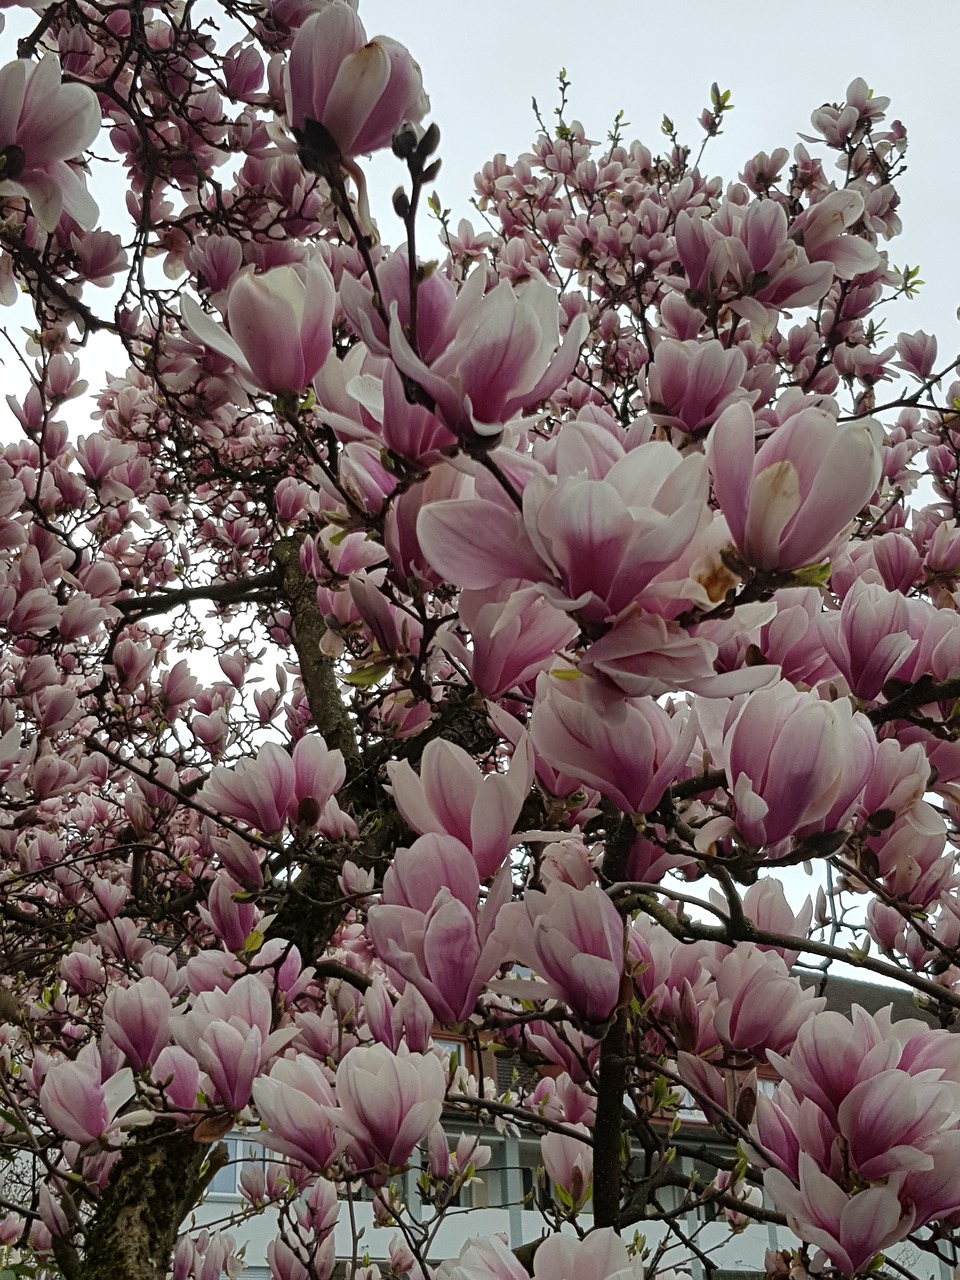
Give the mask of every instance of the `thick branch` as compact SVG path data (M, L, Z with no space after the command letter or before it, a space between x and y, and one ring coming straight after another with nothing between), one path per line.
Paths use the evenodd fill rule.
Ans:
M333 661L322 654L321 643L327 630L316 601L316 586L300 568L301 538L290 537L277 542L273 547L272 556L282 575L282 591L293 618L293 637L304 687L314 722L330 748L341 750L349 766L359 763L359 748L347 710L341 698Z
M881 706L871 709L867 714L874 725L879 726L893 720L908 718L910 714L923 706L942 701L954 701L960 698L960 678L938 682L925 675L918 681L901 692Z
M191 1132L177 1129L143 1136L126 1147L98 1201L96 1214L87 1229L85 1255L77 1280L165 1280L181 1223L198 1203L209 1180L227 1161L227 1148L221 1145L213 1150L196 1142ZM209 1155L209 1166L202 1177L199 1171Z
M135 619L158 614L199 601L206 601L223 604L248 602L274 593L281 584L282 576L279 569L248 579L241 579L176 590L161 590L152 594L149 598L127 597L113 601L113 606L124 615L130 615Z
M601 1043L599 1065L597 1105L594 1129L594 1204L595 1225L599 1227L609 1226L619 1231L622 1175L622 1142L623 1100L626 1087L629 1005L625 1001L616 1011L612 1025ZM628 856L636 835L635 828L628 817L624 816L606 848L603 865L604 878L609 881L620 881L625 874Z

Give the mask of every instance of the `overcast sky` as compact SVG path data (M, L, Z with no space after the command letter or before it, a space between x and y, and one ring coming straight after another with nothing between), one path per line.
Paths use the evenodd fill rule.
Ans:
M942 364L960 350L960 259L957 230L960 183L956 170L955 52L960 42L960 7L955 0L887 0L786 3L781 0L678 0L658 5L641 0L362 0L358 8L369 35L386 34L407 44L421 65L435 120L441 128L443 169L436 185L444 205L460 216L478 217L469 207L475 172L499 150L512 160L531 145L536 128L530 104L535 95L548 122L558 101L557 72L564 66L572 83L568 116L582 120L589 137L604 139L618 110L625 111L627 139L638 138L655 151L664 145L659 123L667 113L683 139L696 149L703 135L697 123L714 80L731 91L734 110L725 117L724 135L710 142L703 168L732 181L752 154L795 145L798 133L810 132L809 113L824 102L842 100L849 80L862 75L876 93L891 97L890 118L900 118L909 130L908 172L898 182L905 233L888 246L894 266L919 265L926 284L915 301L899 303L887 324L889 333L923 328L938 335ZM401 163L386 153L367 162L374 213L386 243L397 243L400 231L389 197L404 175ZM12 9L0 40L1 62L16 55L16 39L33 15ZM117 366L117 358L93 342L88 361ZM432 229L424 226L419 247L427 259L436 252ZM9 310L0 320L18 323ZM8 375L17 376L2 353Z
M824 102L842 100L848 82L861 75L876 94L891 97L890 118L901 118L909 132L908 171L899 182L904 233L889 246L894 265L920 265L926 286L917 300L899 307L890 328L937 331L943 357L960 350L960 278L955 57L960 40L960 7L955 0L887 0L786 3L781 0L677 0L656 5L643 0L421 0L360 0L359 11L369 35L387 34L406 43L420 63L442 138L443 171L437 183L444 205L466 215L475 171L499 150L512 159L530 146L535 132L530 99L535 95L547 120L557 102L556 73L564 66L572 83L569 115L582 121L589 137L604 139L618 109L632 125L626 132L656 150L663 143L659 125L665 112L695 148L703 136L696 122L714 80L731 92L735 110L726 117L724 135L709 144L704 169L730 181L753 153L796 144L798 132L810 133L809 113ZM388 199L401 174L399 162L386 158L377 166L379 219L384 240L395 241Z

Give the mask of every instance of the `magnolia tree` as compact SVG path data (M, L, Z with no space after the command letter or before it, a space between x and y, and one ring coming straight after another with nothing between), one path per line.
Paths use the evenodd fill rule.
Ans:
M766 1256L770 1276L851 1276L884 1266L883 1251L911 1241L924 1269L951 1259L960 1199L960 932L956 847L960 817L960 384L925 332L880 341L882 308L914 285L880 247L895 236L905 133L861 80L814 114L811 143L754 156L731 183L711 178L671 130L661 155L620 135L593 142L562 107L525 156L490 160L477 176L476 221L454 226L433 195L440 140L413 56L388 36L370 39L347 0L225 0L220 9L58 0L44 8L0 75L0 286L5 304L26 293L35 313L0 460L0 1108L4 1273L82 1280L206 1280L240 1268L231 1234L190 1235L190 1216L239 1128L268 1153L244 1174L240 1215L272 1214L275 1280L330 1280L337 1217L366 1184L389 1231L391 1273L448 1280L652 1276L705 1256L676 1207L713 1202L735 1230L752 1220L789 1226L797 1248ZM437 1255L437 1227L490 1151L460 1129L498 1125L537 1136L548 1180L542 1244L469 1239L455 1261ZM913 993L928 1021L831 1011L797 972L849 960ZM394 209L371 210L363 157L383 148L396 156ZM90 336L112 335L111 374L89 389L81 373ZM98 210L93 171L125 172L126 210ZM531 1065L528 1087L499 1088L490 1065L499 1051ZM816 875L810 898L784 894L781 872L803 864ZM718 133L729 96L716 88L700 122L706 140ZM718 1131L713 1145L680 1124L681 1099ZM419 257L420 205L430 201L440 241ZM441 1031L473 1044L468 1070L435 1045ZM400 1174L422 1160L418 1205L404 1202ZM666 1224L662 1243L645 1251L640 1238L653 1218Z

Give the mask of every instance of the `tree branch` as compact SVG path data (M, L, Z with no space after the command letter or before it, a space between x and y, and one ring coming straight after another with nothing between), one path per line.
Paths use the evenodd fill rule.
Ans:
M198 601L209 601L215 603L242 603L264 598L274 594L282 583L282 575L278 567L269 572L250 579L241 579L195 587L169 591L161 590L144 599L139 597L126 597L111 602L113 607L125 615L131 615L133 620L162 613Z
M322 654L321 644L327 628L316 602L316 586L301 569L299 559L303 536L294 536L278 541L272 549L272 557L280 572L283 594L293 618L293 637L305 691L315 724L330 748L341 750L348 765L355 768L360 762L359 748L348 713L340 695L333 661Z

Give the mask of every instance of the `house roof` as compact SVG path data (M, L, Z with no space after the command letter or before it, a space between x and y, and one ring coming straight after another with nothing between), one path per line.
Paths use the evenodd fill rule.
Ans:
M832 974L827 975L825 981L822 976L802 972L797 974L804 987L821 989L827 1000L826 1009L847 1014L854 1005L859 1005L872 1015L892 1004L892 1018L894 1022L909 1018L921 1020L933 1029L942 1026L936 1012L924 1007L925 1002L918 1004L911 990L904 987L880 984Z

